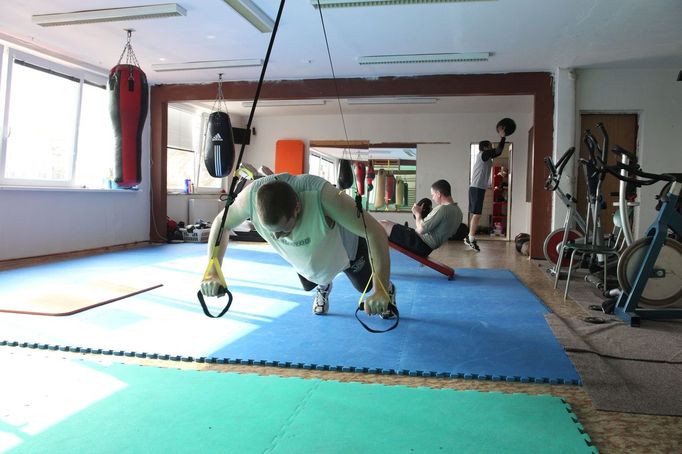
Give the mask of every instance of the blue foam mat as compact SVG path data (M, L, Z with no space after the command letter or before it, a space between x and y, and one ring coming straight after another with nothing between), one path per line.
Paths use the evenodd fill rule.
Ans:
M223 266L234 301L231 311L219 320L203 316L196 299L199 281L206 265L206 244L186 244L159 246L48 265L67 277L70 272L106 272L107 265L137 267L140 273L156 273L164 287L70 317L46 320L24 315L0 314L0 341L34 347L71 349L84 348L116 354L157 355L174 359L264 364L291 367L548 383L580 383L580 378L546 323L544 315L549 309L507 269L457 269L455 279L451 281L401 254L392 252L392 279L397 288L401 320L398 329L385 334L370 334L362 328L353 315L359 296L343 274L334 281L330 311L327 316L314 316L311 312L312 293L302 292L294 270L267 246L232 243ZM45 269L41 267L0 272L0 287L20 273L28 286L33 271L37 280ZM365 321L375 328L386 328L390 322L373 317ZM224 298L211 298L212 310L216 313L226 302Z

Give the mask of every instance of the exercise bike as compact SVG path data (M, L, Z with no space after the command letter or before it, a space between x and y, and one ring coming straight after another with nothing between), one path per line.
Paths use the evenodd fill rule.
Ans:
M569 194L565 194L559 187L562 171L574 153L576 148L571 147L561 157L555 166L550 157L545 157L544 161L550 172L545 184L545 189L556 192L568 209L566 215L563 227L552 231L546 238L542 248L546 259L554 265L550 271L555 277L554 288L557 287L562 267L572 268L571 257L575 257L576 249L580 250L580 260L579 267L589 269L589 273L585 276L585 280L598 288L607 296L609 290L607 280L609 268L614 269L617 262L616 250L620 236L620 229L607 236L603 236L602 229L601 214L606 205L601 190L606 174L597 163L606 161L605 151L608 147L608 135L602 124L597 124L604 139L601 147L588 129L585 133L584 142L589 152L589 159L579 159L586 178L588 193L588 204L586 216L582 217L577 210L577 199ZM615 273L609 281L615 282ZM565 297L568 289L567 282ZM573 229L574 223L577 229Z
M620 288L618 297L602 302L602 310L606 313L614 313L632 326L640 326L640 318L653 319L682 319L682 259L682 244L679 240L682 234L682 207L680 201L682 174L653 174L642 171L634 154L615 145L613 152L622 157L622 162L608 167L602 160L599 164L602 169L625 183L629 183L639 187L665 181L666 183L658 195L657 216L653 223L647 229L643 238L632 241L626 249L621 253L617 268L617 275Z
M560 183L565 166L569 162L575 151L575 147L571 147L563 153L555 165L550 155L544 158L544 162L550 173L545 182L544 188L549 191L556 192L559 198L567 208L566 216L562 227L554 230L547 235L543 244L543 252L546 260L554 266L551 273L558 275L561 266L568 266L567 262L568 258L563 254L563 245L570 241L579 241L586 236L587 228L585 220L576 209L577 205L577 199L570 194L564 192L560 187ZM579 230L573 229L574 223Z

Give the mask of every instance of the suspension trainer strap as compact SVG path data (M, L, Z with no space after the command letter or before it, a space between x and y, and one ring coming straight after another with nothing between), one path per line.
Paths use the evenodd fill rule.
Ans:
M233 174L220 225L208 266L204 276L213 268L215 268L221 280L222 286L219 295L228 294L229 300L225 308L216 316L211 315L206 305L201 291L198 292L198 298L206 315L212 318L219 318L227 312L232 302L232 295L227 288L219 262L217 258L229 209L236 197L235 190L239 178L236 174ZM271 53L286 0L281 0L271 36L264 61L246 127L247 134L251 132L251 127L255 111L260 94ZM245 151L246 141L242 142L235 168L239 168Z
M395 318L395 324L384 330L379 330L369 327L366 323L362 321L358 315L360 312L364 310L364 298L370 283L374 277L374 272L372 272L361 296L358 306L355 311L355 317L362 326L370 333L384 333L393 330L398 326L400 318L399 312L397 306L392 303L389 303L387 310L392 313ZM356 193L355 200L357 215L362 218L365 234L367 237L367 229L363 214L362 203L362 198L359 193ZM371 258L369 240L367 240L368 255L370 256L370 265L374 270L373 263ZM386 294L389 293L387 289L383 288L383 285L379 279L379 283Z
M221 283L221 287L218 296L220 297L226 294L228 295L228 301L224 309L217 315L212 315L209 310L206 304L201 290L198 291L197 295L203 311L205 315L211 318L221 318L229 309L233 300L233 296L227 287L226 281L222 272L219 261L217 257L219 252L219 246L213 246L211 257L208 266L204 274L204 279L207 277L212 268L215 268Z
M344 116L336 77L327 34L323 15L319 0L317 0L317 7L324 36L325 44L329 61L341 120L343 127L347 148L351 148ZM358 316L359 311L364 310L364 297L374 274L373 270L372 273L362 294L357 308L355 312L355 317L366 330L372 333L381 333L389 331L397 327L399 322L399 314L396 306L389 303L388 310L392 312L396 318L395 324L386 330L375 330L366 325ZM357 216L361 217L365 234L365 238L367 238L367 248L371 269L375 269L372 257L370 243L368 238L366 222L363 213L360 193L356 192L355 202L357 210ZM383 284L379 278L378 281L385 293L388 294L387 289L383 288ZM367 198L369 202L369 195Z

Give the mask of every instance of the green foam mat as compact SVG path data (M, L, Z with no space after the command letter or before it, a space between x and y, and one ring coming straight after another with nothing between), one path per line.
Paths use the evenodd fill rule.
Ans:
M61 452L113 453L130 452L338 453L466 452L574 453L597 452L566 403L555 397L380 385L244 374L171 369L122 364L48 358L28 360L6 354L2 359L9 373L0 392L0 452L24 453Z

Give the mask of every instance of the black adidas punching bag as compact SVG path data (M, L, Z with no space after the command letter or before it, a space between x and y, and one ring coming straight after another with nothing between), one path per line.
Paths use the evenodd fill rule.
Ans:
M148 85L145 73L137 66L130 64L118 64L110 70L108 84L109 93L110 113L115 136L115 170L114 181L120 188L130 188L138 185L142 181L141 170L141 138L148 108Z
M219 110L218 112L213 112L209 115L207 129L207 140L205 141L204 160L207 170L212 177L221 178L229 176L232 170L235 156L234 141L231 122L228 114Z

